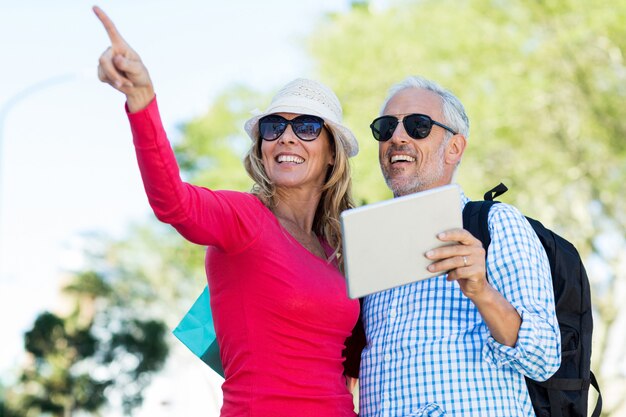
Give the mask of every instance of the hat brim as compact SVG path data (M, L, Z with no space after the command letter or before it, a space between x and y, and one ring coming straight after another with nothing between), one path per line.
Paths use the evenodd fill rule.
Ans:
M321 117L333 135L334 139L338 141L346 151L350 158L358 154L359 149L357 140L351 130L341 124L329 120L321 114L319 114L308 107L292 106L281 106L280 108L276 108L264 113L258 114L247 120L244 125L244 129L253 142L259 139L258 123L261 118L269 114L282 113L307 114Z

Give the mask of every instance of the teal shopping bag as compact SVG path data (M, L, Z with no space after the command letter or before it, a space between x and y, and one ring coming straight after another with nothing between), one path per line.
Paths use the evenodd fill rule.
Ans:
M173 331L174 335L197 356L217 373L224 378L224 372L220 356L219 347L217 342L211 310L208 287L205 287L200 295L178 325Z

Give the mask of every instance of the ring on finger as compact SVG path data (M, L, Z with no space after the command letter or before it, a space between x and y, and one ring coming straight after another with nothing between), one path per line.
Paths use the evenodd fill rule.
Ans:
M463 262L465 267L469 266L468 265L468 264L466 256L461 257L463 258Z

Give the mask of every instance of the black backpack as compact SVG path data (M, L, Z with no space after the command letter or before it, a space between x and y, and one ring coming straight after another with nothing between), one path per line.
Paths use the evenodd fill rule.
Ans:
M550 263L553 283L557 319L560 327L562 346L562 359L561 366L551 378L543 383L526 378L526 382L535 413L539 417L587 417L589 385L593 385L598 392L598 401L591 416L599 417L602 406L602 400L596 379L590 368L593 323L589 280L579 254L572 244L543 226L540 222L527 217L530 224L542 243ZM491 241L487 222L489 209L498 202L492 200L507 191L507 186L500 184L484 194L484 201L473 201L466 204L463 213L463 227L481 241L486 251Z

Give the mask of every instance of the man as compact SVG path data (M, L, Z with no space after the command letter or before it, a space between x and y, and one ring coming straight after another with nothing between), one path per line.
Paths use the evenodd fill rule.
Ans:
M439 236L440 240L456 244L429 251L425 256L433 261L429 269L442 275L368 296L364 300L362 313L367 343L361 357L360 386L360 416L495 416L500 417L533 416L534 412L525 385L524 376L537 380L548 379L560 366L560 334L555 313L550 270L546 254L532 229L523 216L512 206L498 203L489 212L489 228L492 241L486 258L480 242L465 230L451 230ZM379 162L387 184L397 197L451 183L467 145L469 123L462 104L456 97L433 82L419 77L410 77L392 88L379 118L372 123L372 132L379 143ZM463 206L469 199L462 195Z

